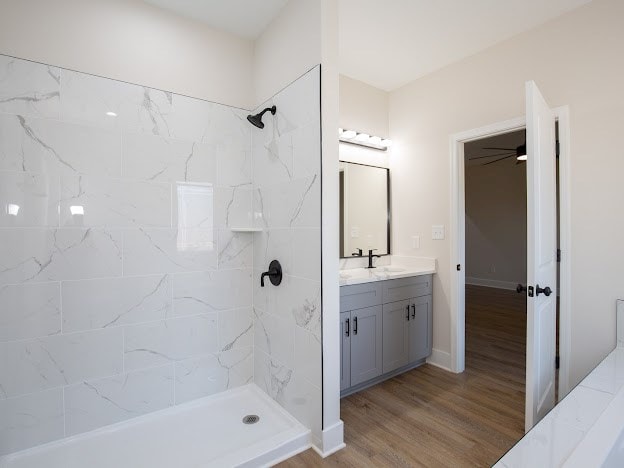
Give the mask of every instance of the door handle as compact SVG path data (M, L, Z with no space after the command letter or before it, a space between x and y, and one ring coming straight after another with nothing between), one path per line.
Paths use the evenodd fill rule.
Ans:
M357 335L357 326L358 322L357 317L354 317L354 327L353 331L354 335Z
M346 331L345 333L347 337L350 335L350 319L347 318L345 322L346 326Z
M527 291L527 287L521 284L518 284L516 288L516 292L518 293L522 293Z
M542 293L547 296L550 296L552 292L551 288L549 287L542 288L538 285L536 285L536 296L538 296Z
M415 319L415 304L412 304L412 319Z
M408 322L410 319L410 315L409 310L410 306L409 303L406 307L406 316Z

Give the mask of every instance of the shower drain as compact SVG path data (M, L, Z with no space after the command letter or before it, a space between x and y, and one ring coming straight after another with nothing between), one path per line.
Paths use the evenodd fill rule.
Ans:
M247 415L243 417L242 422L245 424L254 424L258 422L260 418L258 415Z

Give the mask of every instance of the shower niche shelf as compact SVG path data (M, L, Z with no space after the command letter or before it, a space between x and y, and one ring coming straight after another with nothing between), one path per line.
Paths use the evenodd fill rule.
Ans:
M252 232L250 233L257 232L262 232L264 228L258 227L232 227L229 229L233 232Z

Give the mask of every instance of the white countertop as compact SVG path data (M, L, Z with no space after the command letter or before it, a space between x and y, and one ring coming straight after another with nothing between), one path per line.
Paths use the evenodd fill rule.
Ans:
M436 273L435 262L428 265L406 266L393 264L385 266L380 266L372 269L360 268L349 269L340 271L339 282L340 286L357 284L401 278L430 274Z
M624 301L618 304L618 346L576 387L550 412L532 429L494 466L499 468L524 467L553 467L624 466L620 464L613 465L604 462L610 457L619 456L612 453L613 448L624 441L624 335L624 326Z

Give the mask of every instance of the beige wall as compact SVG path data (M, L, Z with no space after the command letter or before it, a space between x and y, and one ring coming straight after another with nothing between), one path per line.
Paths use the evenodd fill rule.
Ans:
M466 283L514 289L518 283L526 284L526 164L517 165L514 158L487 165L478 164L467 165L465 169L466 245Z
M387 137L389 129L388 120L388 112L389 94L385 91L379 89L362 82L341 74L340 79L340 127L383 137Z
M615 345L615 298L624 296L624 257L621 177L624 172L624 157L621 140L621 130L624 126L624 53L624 3L620 0L595 0L588 5L403 87L390 95L390 135L395 143L392 154L394 237L395 252L409 254L409 235L421 233L421 254L438 258L439 272L434 279L434 348L443 353L450 351L450 241L431 241L431 224L450 224L450 173L449 136L454 133L524 115L524 81L534 79L552 106L569 105L571 121L571 191L572 343L570 377L574 385Z
M344 75L340 75L340 95L339 100L340 112L339 127L382 137L389 137L388 113L389 93ZM339 147L339 160L383 167L388 167L391 150L384 152L359 146L342 143Z
M253 108L252 81L253 42L229 34L216 31L198 22L183 18L138 0L2 0L0 4L0 53L155 88L244 108Z

